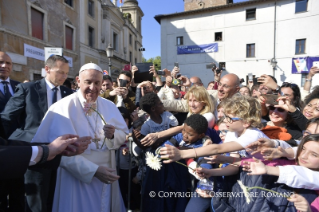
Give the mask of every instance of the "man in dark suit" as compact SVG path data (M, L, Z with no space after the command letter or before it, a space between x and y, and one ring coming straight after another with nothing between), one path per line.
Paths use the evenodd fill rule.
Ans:
M10 98L14 93L14 91L16 87L20 82L10 79L10 77L9 76L12 70L12 61L10 57L5 52L1 52L0 50L0 112L2 112L5 106Z
M15 94L11 97L1 115L1 119L5 133L10 132L10 128L11 124L18 120L20 127L15 130L9 137L9 140L16 140L30 142L34 136L46 112L51 105L62 98L73 93L72 90L62 86L68 75L69 69L68 61L63 56L54 55L49 57L45 64L46 76L44 79L38 81L26 83L22 83L17 86ZM56 157L52 162L54 161L56 165L46 169L34 167L29 167L25 175L25 185L28 205L31 211L39 211L43 212L47 211L51 211L54 193L56 176L56 170L59 165L61 157Z
M6 105L9 100L14 93L15 89L19 82L13 80L9 77L12 70L12 61L9 55L4 52L0 51L0 112L2 112ZM17 192L10 194L10 203L14 210L18 210L23 207L24 200L23 196L24 192L23 185L24 185L23 180L23 176L19 179L9 179L5 181L0 181L0 210L5 210L8 204L7 196L10 192L8 189L9 187ZM11 125L11 132L14 128L18 127L18 123L16 122ZM5 137L4 130L2 132L0 128L0 136Z
M0 176L0 180L15 178L23 177L24 174L29 166L32 166L39 163L38 167L39 166L44 164L51 160L56 156L60 154L67 156L73 156L76 152L81 153L87 148L87 144L90 143L91 137L83 137L79 138L78 136L68 134L59 137L52 142L47 147L48 154L44 154L45 151L43 146L35 146L30 144L30 143L18 141L10 141L10 146L8 146L8 141L0 137L0 173L2 173ZM78 143L77 149L70 149L70 144L76 145L74 143ZM10 163L7 162L10 161Z

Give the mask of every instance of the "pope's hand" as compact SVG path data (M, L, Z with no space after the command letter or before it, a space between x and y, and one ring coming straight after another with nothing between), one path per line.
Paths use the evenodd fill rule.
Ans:
M77 138L77 140L73 143L69 145L68 146L65 151L62 152L62 155L67 156L72 156L81 154L86 150L88 146L91 142L91 137L89 136L85 136L83 137Z
M114 126L110 125L104 125L103 130L104 130L104 134L106 138L110 139L114 138L115 128Z
M164 147L160 149L160 154L162 159L166 159L168 160L163 160L163 163L170 163L182 159L181 155L180 150L173 146L165 144L165 147Z
M144 146L150 146L156 142L158 138L158 133L150 133L141 140L141 144Z
M55 156L62 153L65 154L69 152L71 155L71 152L76 151L76 150L68 146L70 146L70 145L75 143L75 142L79 141L79 137L77 135L65 134L67 135L63 135L57 138L51 143L48 145L49 149L49 153L48 160L52 160ZM84 137L84 138L88 139L92 139L89 137Z
M94 176L98 178L101 182L108 184L112 183L120 178L120 176L116 175L116 170L109 168L108 168L104 166L99 166Z

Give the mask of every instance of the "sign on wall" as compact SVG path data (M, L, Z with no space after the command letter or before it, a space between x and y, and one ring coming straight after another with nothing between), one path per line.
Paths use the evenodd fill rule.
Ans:
M184 46L178 46L177 49L177 54L188 54L205 53L209 53L218 52L218 43L213 43L211 44L194 45Z
M319 64L319 57L301 57L299 58L292 58L292 73L295 74L308 73L311 68L312 66L313 68L314 64Z
M43 61L44 61L44 50L27 44L24 44L24 56L31 58L37 59Z
M27 57L37 59L43 61L44 61L53 54L58 55L62 55L63 48L57 48L47 47L46 46L44 50L27 44L24 44L24 56ZM68 60L69 64L69 67L73 67L73 58L65 56L64 57Z
M62 48L46 47L44 48L45 54L45 62L50 56L55 55L57 55L62 56L63 54L63 50Z

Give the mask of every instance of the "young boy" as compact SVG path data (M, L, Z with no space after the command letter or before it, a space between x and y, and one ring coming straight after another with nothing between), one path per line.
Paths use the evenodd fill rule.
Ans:
M154 133L166 130L172 127L178 126L178 122L174 115L167 111L164 111L164 107L163 104L157 95L157 94L153 93L149 93L147 94L141 98L140 103L140 108L150 115L148 116L150 116L143 124L140 132L141 136L141 137L138 138L141 139L145 136L150 133ZM152 144L147 144L147 146L153 146L153 142Z

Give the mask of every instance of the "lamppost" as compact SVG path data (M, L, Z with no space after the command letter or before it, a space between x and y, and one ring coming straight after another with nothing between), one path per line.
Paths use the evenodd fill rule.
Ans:
M111 68L112 64L111 63L111 59L113 56L114 49L112 47L110 43L106 49L107 56L109 59L109 75L111 78Z
M271 64L273 68L273 77L275 77L275 72L277 64L277 62L275 58L272 58L271 60Z

